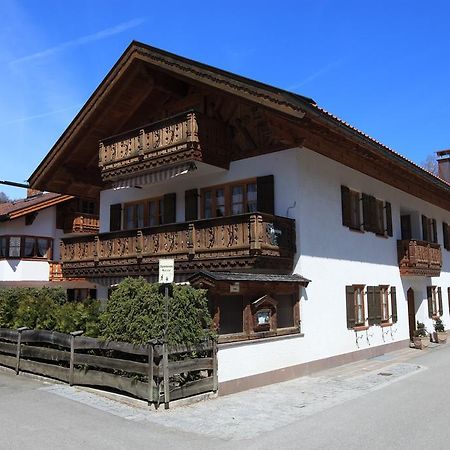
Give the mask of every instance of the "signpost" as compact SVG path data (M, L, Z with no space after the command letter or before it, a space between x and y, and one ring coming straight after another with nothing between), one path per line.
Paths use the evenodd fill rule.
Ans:
M165 409L169 409L169 383L168 360L167 336L169 317L169 286L174 280L174 259L159 259L159 272L158 279L160 284L164 287L165 305L165 321L164 334L163 351L164 367L166 368L164 371L164 387Z

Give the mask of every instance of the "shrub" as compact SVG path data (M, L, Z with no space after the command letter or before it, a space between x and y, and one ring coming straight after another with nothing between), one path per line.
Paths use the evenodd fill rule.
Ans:
M103 337L107 339L137 343L145 343L153 339L161 340L164 336L165 320L165 300L158 284L149 284L142 278L126 278L112 294L107 304L106 309L101 318ZM172 344L182 343L189 344L195 344L212 335L209 329L211 321L205 291L195 289L189 286L181 286L173 285L173 297L169 299L169 316L167 338L168 342Z

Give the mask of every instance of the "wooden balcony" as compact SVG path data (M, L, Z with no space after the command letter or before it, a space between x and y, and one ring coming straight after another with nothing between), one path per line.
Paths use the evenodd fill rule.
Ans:
M54 261L50 261L49 264L49 281L62 281L63 279L62 267L61 263Z
M61 248L64 277L94 277L153 276L157 274L159 258L175 258L176 274L181 277L202 269L213 270L223 270L286 273L292 270L295 251L295 220L266 214L255 213L144 228L140 230L132 230L63 238Z
M98 215L81 213L72 213L64 218L64 233L95 233L99 231L99 219Z
M401 275L411 275L432 277L433 276L439 276L442 268L442 257L441 248L439 244L416 240L397 240L398 260Z
M142 175L156 169L190 162L199 161L225 168L229 166L229 151L230 147L227 130L224 124L191 110L163 120L106 139L100 142L99 161L103 181L114 181Z

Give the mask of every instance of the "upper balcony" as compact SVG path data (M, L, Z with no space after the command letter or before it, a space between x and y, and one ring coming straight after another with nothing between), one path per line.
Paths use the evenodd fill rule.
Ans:
M440 275L442 264L442 256L440 244L417 240L410 239L412 240L397 240L398 260L401 275L411 275L432 277Z
M95 233L99 231L99 216L95 214L79 213L68 213L64 218L64 233Z
M191 110L163 120L117 135L108 138L100 142L99 161L103 181L114 181L126 179L142 175L160 168L197 161L228 169L230 149L228 131L223 123Z
M295 220L261 213L253 213L144 228L140 230L130 230L62 238L61 250L64 277L117 277L141 275L148 276L157 274L159 258L175 258L176 273L181 276L203 269L212 270L253 270L263 272L269 270L275 274L292 271L295 251Z

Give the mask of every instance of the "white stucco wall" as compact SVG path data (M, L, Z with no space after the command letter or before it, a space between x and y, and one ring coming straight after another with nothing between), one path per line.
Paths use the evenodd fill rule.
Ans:
M24 217L0 223L0 235L35 236L53 238L53 260L59 260L59 240L54 238L61 236L61 230L56 230L55 226L56 222L56 207L50 207L39 212L31 225L26 225ZM0 281L49 281L49 265L47 261L37 260L4 259L0 261Z
M216 170L213 174L201 170L161 184L141 189L110 190L102 192L100 214L101 231L108 231L110 204L156 197L172 191L177 193L177 221L184 221L184 193L186 189L199 188L259 176L273 174L275 179L275 211L277 215L296 218L297 252L294 271L312 280L308 288L302 290L301 307L302 335L269 341L259 340L244 345L222 346L219 352L219 382L235 379L380 345L409 339L409 331L406 292L410 286L414 289L416 298L416 319L424 322L430 332L434 329L428 316L426 293L426 285L441 285L444 309L443 322L450 328L447 288L450 284L450 252L443 249L443 270L440 277L433 279L422 277L400 277L397 259L397 239L401 238L400 213L411 213L417 222L413 222L413 237L421 239L420 214L437 219L438 241L443 245L442 221L450 222L450 213L309 150L303 148L284 151L233 162L229 171ZM345 286L353 284L397 286L398 323L391 327L371 326L367 332L347 331ZM342 225L341 198L341 184L392 203L393 238L384 238L368 232L364 233L352 231Z

